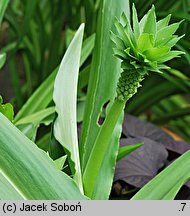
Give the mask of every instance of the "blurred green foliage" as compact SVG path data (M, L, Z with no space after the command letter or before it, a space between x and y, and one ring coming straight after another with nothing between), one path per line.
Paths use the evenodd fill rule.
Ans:
M35 0L12 0L5 13L1 28L1 52L7 52L7 60L6 64L1 75L1 82L0 91L6 88L7 94L3 95L5 99L10 99L16 110L19 110L34 91L52 72L59 64L64 53L76 30L82 21L85 23L85 39L97 31L97 17L100 7L100 0L75 0L71 1L61 0L43 0L39 1ZM159 20L169 14L172 14L172 23L185 19L185 21L181 24L177 34L181 35L185 33L185 37L181 39L176 48L187 53L181 58L176 59L169 62L169 66L173 68L166 71L167 73L160 75L155 74L144 81L143 86L133 98L128 102L127 111L144 119L169 128L180 135L185 139L190 141L190 131L189 127L190 121L189 98L190 86L189 82L190 48L190 10L190 0L184 0L178 1L172 0L168 1L164 0L153 0L149 1L141 0L131 0L129 4L135 3L138 13L140 19L154 3ZM84 106L87 90L91 60L90 55L81 68L82 73L79 76L79 87L78 91L79 111L80 121L82 121L84 112ZM11 81L11 86L7 88L7 82L2 81L4 79ZM12 89L11 95L7 90Z
M83 122L83 126L80 147L85 149L84 153L87 160L100 126L99 121L106 110L106 106L114 97L114 84L117 80L119 74L118 65L111 52L112 44L109 35L110 28L114 27L112 20L117 11L124 8L121 0L117 0L120 5L114 0L74 0L70 1L64 0L10 0L7 8L1 24L0 39L0 68L6 62L5 66L1 69L0 80L0 93L6 101L10 99L11 103L3 103L0 97L0 111L11 120L24 134L37 143L38 147L49 152L50 157L55 159L66 154L55 139L52 128L55 118L54 104L52 98L54 82L61 60L79 25L84 21L85 27L84 40L81 57L77 101L77 123ZM171 1L161 0L157 1L131 0L129 4L135 3L140 20L154 3L158 20L172 13L171 23L178 22L185 18L176 35L185 35L175 47L187 54L169 62L170 69L166 68L163 74L153 74L142 82L142 87L134 97L127 102L126 111L140 118L171 130L190 142L190 77L189 73L190 55L190 0ZM108 167L112 166L109 160L113 153L116 160L117 149L116 144L120 137L120 129L116 127L117 131L113 135L118 139L113 139L112 146L109 150L102 170L98 177L99 181L107 184L94 185L97 197L107 198L112 182L113 168L110 173ZM70 172L67 160L65 173ZM13 120L13 108L12 103L17 114ZM119 124L121 129L122 122L120 120ZM125 10L126 15L130 13ZM109 6L109 2L114 3ZM9 2L4 0L5 4Z

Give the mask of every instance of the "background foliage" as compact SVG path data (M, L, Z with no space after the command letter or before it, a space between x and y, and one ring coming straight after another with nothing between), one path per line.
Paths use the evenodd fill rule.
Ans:
M72 2L57 0L52 1L48 0L39 1L13 0L6 11L1 30L1 52L7 51L7 63L5 68L1 71L0 78L0 90L6 101L11 101L13 103L16 110L20 109L27 99L39 85L56 67L60 62L63 54L73 36L73 32L82 22L86 22L85 35L86 38L96 32L97 16L100 4L99 0L72 1ZM141 91L128 103L128 112L137 115L145 114L144 117L157 124L166 125L188 141L189 127L186 126L189 124L188 94L189 90L189 65L190 61L189 50L189 22L190 18L189 13L189 0L177 1L140 1L136 0L129 3L135 2L140 18L150 8L152 4L155 4L157 14L160 19L170 13L172 14L172 21L178 21L185 18L185 22L180 27L179 34L185 33L185 37L179 42L178 49L186 51L186 56L181 59L175 59L169 63L175 69L168 71L164 76L155 75L146 80ZM83 67L87 66L91 62L89 58ZM153 87L153 91L148 92L147 89ZM154 85L159 82L159 86ZM86 69L86 75L88 70Z
M13 0L8 5L1 25L0 38L1 54L6 52L7 58L6 63L0 72L0 92L5 102L9 102L13 105L15 113L14 123L28 138L37 143L38 147L48 152L53 161L64 155L65 151L56 140L52 132L52 124L56 118L54 104L52 100L54 80L57 73L59 64L75 33L81 23L85 23L84 41L81 53L80 70L78 80L77 111L78 133L81 134L80 141L80 153L86 148L86 153L82 160L82 170L84 170L87 159L102 120L105 116L108 101L112 101L114 97L113 90L120 72L119 64L113 56L111 43L109 41L109 30L114 28L110 17L118 16L123 9L129 16L129 8L126 1L104 1L104 5L100 0L75 0L71 1L63 0ZM173 1L159 0L160 1L131 0L129 4L135 3L140 19L154 3L159 20L172 13L172 22L177 22L185 18L177 33L179 35L185 34L176 47L187 54L168 63L173 68L168 70L163 74L152 74L144 82L138 92L127 104L125 112L136 116L141 119L155 124L172 134L174 138L190 142L190 109L189 105L190 79L189 67L190 61L190 0ZM111 172L107 171L107 185L101 188L95 187L96 194L103 199L108 198L107 188L111 188L112 181L109 180L113 174L113 168ZM114 133L112 142L118 142L118 134L121 130L122 116ZM116 150L113 145L108 155L117 158ZM64 171L68 174L72 174L72 170L68 167L69 159L67 159ZM99 180L104 182L104 176L99 172ZM103 167L102 172L107 169ZM110 163L109 159L105 163ZM114 161L111 166L114 167ZM105 189L105 193L101 192Z

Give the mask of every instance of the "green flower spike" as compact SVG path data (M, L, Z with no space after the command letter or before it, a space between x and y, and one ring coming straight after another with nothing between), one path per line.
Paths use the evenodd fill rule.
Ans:
M162 73L162 69L169 69L165 64L165 62L179 56L181 54L185 53L177 50L171 51L171 48L185 35L179 36L173 35L176 31L183 20L180 22L168 25L171 15L169 15L163 19L159 21L156 20L155 9L153 5L146 15L138 22L137 12L133 3L133 13L132 20L133 28L132 28L128 19L124 13L122 15L120 21L116 19L115 24L116 29L118 34L117 35L111 32L111 40L115 43L114 54L123 61L122 62L121 66L123 70L117 86L117 95L118 99L126 101L136 93L139 86L145 75L150 71Z
M180 37L173 35L178 28L181 22L170 25L168 25L170 19L170 15L163 19L157 22L156 19L154 5L142 19L139 23L138 21L137 14L133 4L133 18L132 16L133 30L124 12L122 15L120 21L116 20L115 24L118 34L111 33L111 38L114 42L116 46L114 50L115 55L122 60L121 66L123 71L117 85L117 96L111 105L103 124L101 127L97 136L84 172L83 177L84 187L85 193L88 197L93 198L94 189L96 185L98 176L100 170L107 151L108 151L112 135L119 118L125 106L127 100L133 96L136 93L141 81L150 71L158 72L162 72L162 69L169 68L163 64L167 61L184 53L179 51L171 51L172 48L182 36ZM93 173L90 171L93 170Z

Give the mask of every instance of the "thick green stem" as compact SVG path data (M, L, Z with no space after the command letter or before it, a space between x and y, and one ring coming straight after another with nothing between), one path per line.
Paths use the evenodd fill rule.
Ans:
M108 113L108 114L100 130L95 142L90 156L85 169L83 177L83 181L84 185L85 195L89 197L92 197L94 189L101 166L104 158L109 147L110 139L111 141L111 136L114 130L116 124L122 111L124 108L126 101L122 101L118 99L116 99Z
M96 185L98 176L99 174L99 170L101 169L102 163L106 155L112 136L112 134L116 125L120 115L125 105L126 101L130 99L137 91L138 87L140 87L140 82L142 81L143 77L142 75L135 70L123 70L119 79L119 81L117 85L117 96L110 110L109 111L103 124L99 131L98 135L96 139L90 155L89 159L85 168L83 176L83 180L85 195L86 195L91 198L93 197L94 189Z

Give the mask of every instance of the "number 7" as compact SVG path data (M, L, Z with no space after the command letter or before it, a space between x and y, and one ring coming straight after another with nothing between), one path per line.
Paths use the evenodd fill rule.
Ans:
M180 204L184 206L182 206L182 211L183 211L186 205L186 203L182 203Z

